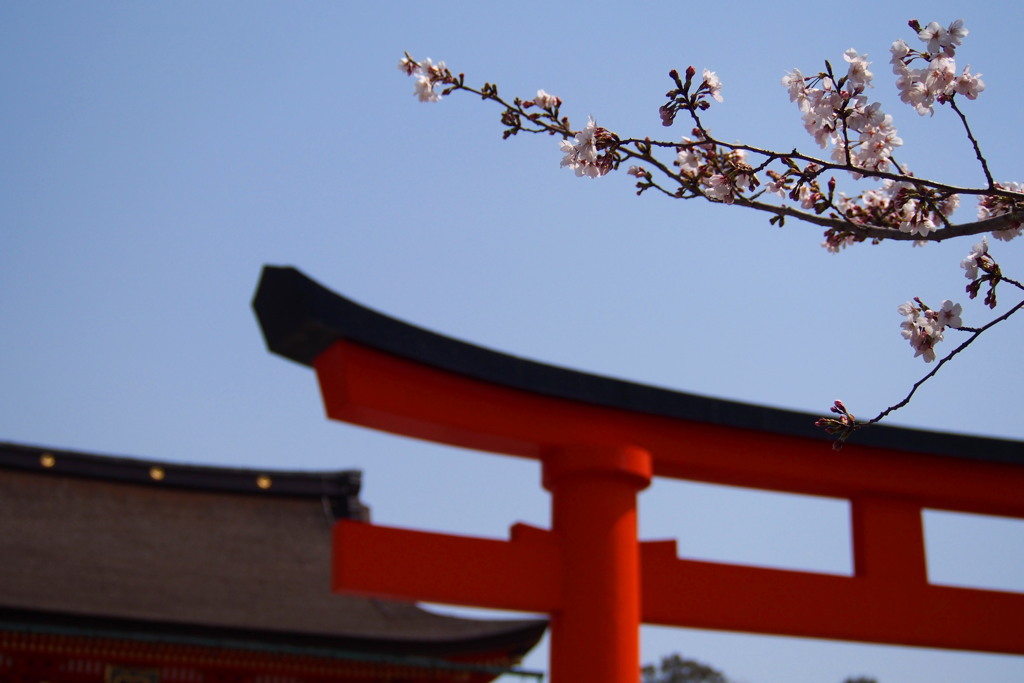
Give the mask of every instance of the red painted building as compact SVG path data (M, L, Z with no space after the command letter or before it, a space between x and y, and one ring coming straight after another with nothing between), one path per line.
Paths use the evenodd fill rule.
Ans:
M249 683L455 681L482 683L512 669L542 636L547 623L540 620L474 620L434 614L414 604L331 594L331 527L337 519L365 519L368 511L359 500L359 472L302 473L201 467L116 458L0 443L0 683Z

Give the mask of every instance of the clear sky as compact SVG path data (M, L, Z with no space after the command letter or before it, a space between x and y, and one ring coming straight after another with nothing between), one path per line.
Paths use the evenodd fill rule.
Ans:
M1018 3L863 2L849 8L783 1L768 3L559 3L5 2L0 11L0 439L128 456L260 468L364 470L364 498L379 523L499 537L517 520L547 527L550 515L536 464L379 435L324 419L313 372L267 353L249 305L263 263L292 265L355 301L435 331L528 358L674 389L808 411L824 411L835 397L865 416L899 400L927 368L899 335L897 305L915 296L963 301L966 325L985 322L983 306L967 302L960 263L971 241L914 249L903 243L861 247L837 256L820 249L820 229L793 224L781 230L742 210L633 195L633 179L621 173L590 181L560 168L556 141L538 136L501 141L497 109L466 96L422 105L395 66L404 51L446 62L473 83L498 82L503 94L532 96L540 87L563 98L563 111L580 127L589 115L621 135L679 137L687 131L661 128L657 113L672 68L711 68L723 79L725 101L706 114L706 122L721 138L786 149L815 150L779 81L794 66L811 74L853 46L873 60L877 95L907 143L899 155L917 174L965 184L981 184L981 172L949 111L925 119L897 101L887 62L890 42L911 37L906 20L964 21L971 32L956 58L981 73L989 88L966 108L997 179L1024 181L1018 114L1024 104L1017 50L1024 13ZM642 536L678 538L684 556L838 572L851 570L845 504L658 480L642 497ZM642 635L646 662L675 651L703 660L748 683L837 683L850 674L874 674L884 683L1024 680L1024 658L649 628ZM1018 352L1024 322L1017 319L986 334L966 356L943 370L892 423L1022 440ZM1024 530L1021 524L931 513L926 518L933 580L1023 590ZM992 250L1008 274L1024 275L1019 243L995 243ZM544 647L526 665L546 667Z

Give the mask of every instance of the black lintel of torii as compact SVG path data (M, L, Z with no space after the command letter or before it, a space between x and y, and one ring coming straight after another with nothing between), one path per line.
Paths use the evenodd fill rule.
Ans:
M354 302L330 290L293 267L265 266L253 303L268 348L275 353L310 367L317 356L341 339L420 364L493 384L546 396L632 412L828 442L833 438L814 425L820 415L698 395L582 372L512 356L432 332L385 315ZM857 432L849 441L866 446L1011 464L1024 464L1024 442L881 425L875 425Z

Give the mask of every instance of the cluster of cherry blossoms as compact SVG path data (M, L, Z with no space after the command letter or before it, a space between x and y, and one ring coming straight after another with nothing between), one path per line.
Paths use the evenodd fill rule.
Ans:
M902 232L921 237L926 237L946 223L959 207L961 195L921 188L910 181L897 181L885 178L879 188L863 191L857 198L850 198L840 193L837 204L847 218L858 224L894 227ZM846 245L826 243L826 247L833 252Z
M920 299L899 305L897 312L906 318L901 325L902 334L915 351L915 357L922 356L926 363L936 360L934 345L943 340L943 333L946 327L959 328L963 326L961 318L962 306L949 300L944 300L940 309L931 309L922 303Z
M961 268L965 270L965 277L973 281L979 278L979 269L985 269L994 262L988 255L988 241L983 237L981 242L973 245L972 249L966 258L961 261Z
M989 254L989 248L987 240L983 237L981 242L973 245L972 250L965 259L961 261L961 266L965 271L965 277L971 281L965 289L971 299L976 298L982 286L987 284L988 288L983 303L990 308L994 308L997 304L996 287L1003 278L1000 267Z
M882 112L880 103L869 101L863 92L872 85L873 73L867 69L870 63L852 47L843 54L848 66L847 75L837 79L827 63L828 72L807 78L796 68L782 79L782 84L789 92L790 100L796 103L802 113L805 128L822 149L833 144L832 158L836 162L870 170L887 171L890 167L893 150L904 143L896 134L892 117Z
M696 139L683 138L683 144L678 147L677 157L673 164L680 168L680 175L699 188L702 193L710 199L732 205L744 191L754 191L760 182L747 161L747 152L741 149L723 150L719 149L713 144L705 141L700 137L702 132L696 128L693 132Z
M435 87L440 84L450 84L454 82L452 75L443 61L435 65L429 57L421 62L416 62L407 54L399 61L398 68L407 75L416 79L414 91L420 102L438 102L444 93L436 92Z
M587 126L571 140L565 139L561 141L560 146L564 156L560 165L574 170L577 176L584 176L595 178L608 173L614 166L614 156L610 151L600 152L612 149L618 141L618 137L606 129L597 126L593 118L589 118ZM543 91L538 91L538 96L533 102L540 101Z
M902 175L908 180L882 179L880 188L864 191L854 198L836 192L834 177L824 187L817 179L824 170L822 163L811 161L801 168L788 157L757 150L769 159L756 169L764 169L770 179L762 192L798 202L801 209L844 221L850 228L838 225L827 231L823 246L834 252L866 238L857 225L897 231L921 240L948 225L961 200L956 192L913 180L913 174L893 160L894 151L903 144L889 114L865 95L874 78L867 57L852 49L845 51L846 73L839 76L827 61L825 71L808 77L795 68L781 80L801 112L806 130L823 149L832 146L832 167L846 170L856 179L875 174ZM674 71L671 75L678 87L666 94L670 99L659 111L663 124L670 125L679 111L688 110L696 123L694 138L683 138L674 161L682 187L676 197L698 196L731 205L744 195L748 205L764 194L753 194L761 183L750 164L743 146L732 146L712 140L696 115L709 107L708 96L721 102L721 82L715 74L705 69L700 87L690 94L695 69L689 68L684 85ZM934 21L923 29L916 20L909 23L925 46L923 50L912 50L901 39L892 45L892 61L902 99L921 111L937 102L950 102L957 93L974 100L985 84L967 68L956 77L953 55L967 33L960 19L945 28ZM997 196L984 196L979 207L979 219L1021 211L1020 199ZM641 192L652 186L649 175L640 167L630 167L630 173L641 179L637 186ZM1009 239L1024 231L1018 223L998 233L999 239ZM780 171L766 167L773 157L786 164ZM1018 193L1022 186L1010 183L992 186ZM918 59L925 63L924 68L911 68ZM782 224L781 212L771 222Z
M557 111L562 102L559 97L552 95L540 88L533 100L523 102L524 107L536 106L553 113Z
M918 297L899 306L898 313L904 317L901 327L901 333L915 351L915 357L921 356L927 363L936 360L935 345L943 339L943 333L947 327L975 332L972 328L964 328L961 317L962 305L945 299L938 310L929 308ZM971 299L977 297L982 286L987 284L988 288L984 300L986 306L993 309L997 305L996 286L1004 279L1000 267L990 255L988 241L984 236L979 243L974 244L970 252L960 263L966 278L971 281L965 288Z
M961 44L968 31L963 25L963 21L958 19L945 28L933 21L923 28L915 21L910 24L918 33L918 38L927 45L924 50L913 50L901 39L894 42L890 49L893 72L897 77L896 85L902 101L914 107L920 115L933 114L935 101L942 103L955 94L960 94L973 101L986 87L980 78L981 74L971 74L969 65L957 76L954 57L956 48ZM910 68L911 64L919 60L924 63L918 68Z
M977 219L982 220L1010 214L1021 211L1020 202L997 195L986 195L979 201ZM1020 221L1012 221L1008 229L991 231L992 236L998 240L1008 241L1024 233L1024 224ZM1011 182L1003 183L997 183L993 185L998 189L1005 189L1015 193L1024 194L1024 183Z

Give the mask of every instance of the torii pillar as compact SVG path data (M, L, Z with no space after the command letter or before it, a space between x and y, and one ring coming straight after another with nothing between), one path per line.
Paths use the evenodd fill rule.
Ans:
M554 683L625 683L639 678L639 626L644 623L893 644L1024 654L1024 594L933 585L928 580L921 512L925 507L1024 518L1024 443L874 426L836 456L814 425L815 416L685 394L533 363L437 335L376 313L324 289L294 269L266 267L254 304L270 349L315 369L329 418L435 442L541 461L543 484L552 494L552 530L516 524L507 541L398 529L348 521L340 521L335 528L333 590L365 595L547 613L551 616L551 677ZM678 559L674 541L638 542L636 495L656 476L849 499L854 563L853 577L749 567Z
M640 558L637 531L637 492L650 484L653 463L647 451L633 447L576 447L555 448L543 455L543 484L552 494L552 531L559 545L560 594L556 609L551 612L551 676L554 681L593 681L597 683L636 680L640 668L639 629L642 619Z

